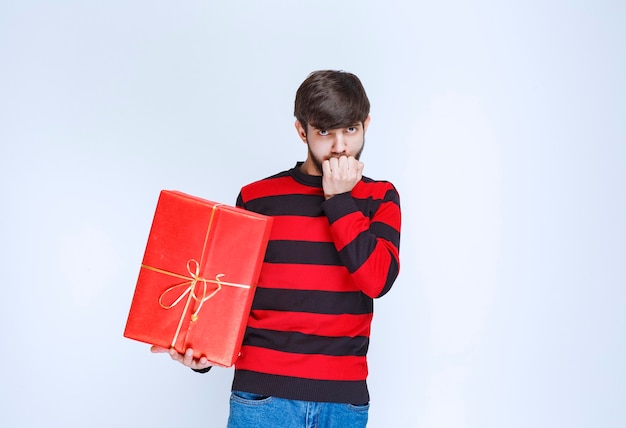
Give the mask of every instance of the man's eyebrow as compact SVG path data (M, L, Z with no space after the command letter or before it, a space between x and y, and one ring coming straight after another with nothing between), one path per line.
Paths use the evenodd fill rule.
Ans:
M317 130L327 131L335 129L340 129L354 127L362 127L362 122L356 122L352 124L351 124L335 126L336 127L319 127L312 124L311 125L312 129Z

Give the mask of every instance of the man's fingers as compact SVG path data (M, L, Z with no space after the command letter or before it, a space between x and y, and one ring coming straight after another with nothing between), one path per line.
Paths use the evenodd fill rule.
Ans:
M166 348L154 345L149 349L154 353L168 353L172 360L176 361L188 367L195 369L203 369L211 365L206 357L202 356L202 357L198 359L194 359L194 351L190 348L183 354L180 353L173 348Z
M345 170L349 169L350 165L349 160L347 156L340 156L337 160L339 170L345 171Z
M182 357L174 348L170 348L168 351L171 358L175 361L182 362Z
M193 363L193 351L190 347L190 349L187 349L184 355L183 362L183 364L187 366L191 366Z
M330 157L326 162L328 162L328 174L336 174L340 169L339 162L338 158L334 157Z
M331 173L331 171L330 160L326 159L328 160L324 160L322 164L322 171L323 175L329 176Z
M362 174L364 167L364 163L359 161L357 161L357 169L358 179L360 180L362 176Z
M356 168L356 164L358 161L353 157L349 157L345 155L339 156L333 156L324 161L322 167L324 174L329 174L331 173L336 176L340 176L345 174L348 171Z

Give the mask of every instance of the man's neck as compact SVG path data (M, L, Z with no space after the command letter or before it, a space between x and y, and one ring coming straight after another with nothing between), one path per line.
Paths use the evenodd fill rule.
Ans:
M306 174L314 176L320 176L323 174L322 173L315 164L310 158L305 159L307 160L300 166L300 171Z

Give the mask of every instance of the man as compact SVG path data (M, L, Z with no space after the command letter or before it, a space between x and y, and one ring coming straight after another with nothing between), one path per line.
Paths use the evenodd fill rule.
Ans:
M373 180L362 175L364 164L359 160L370 119L370 104L360 80L353 74L341 71L325 70L311 73L297 91L295 102L296 131L308 149L307 158L291 169L243 187L237 199L237 206L274 217L273 228L255 295L241 353L236 363L230 403L229 428L298 427L366 427L369 405L369 395L366 382L368 372L366 357L373 311L373 300L387 293L398 275L401 213L398 194L392 183ZM209 371L210 363L204 358L194 360L190 349L185 355L169 350L172 358L197 371ZM156 352L169 351L161 348L152 348Z

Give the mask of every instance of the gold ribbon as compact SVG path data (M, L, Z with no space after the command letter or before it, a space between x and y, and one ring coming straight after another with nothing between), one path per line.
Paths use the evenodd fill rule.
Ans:
M166 289L159 297L159 305L163 308L167 310L171 309L177 305L187 296L188 296L170 347L175 347L179 335L192 299L199 303L197 308L191 316L191 321L196 322L199 317L199 313L204 303L216 295L222 288L222 286L229 286L250 289L251 285L233 283L220 280L226 274L222 273L218 273L214 279L206 279L200 275L200 266L204 258L204 254L210 231L213 219L216 209L220 204L215 204L213 208L205 237L200 263L193 259L187 261L187 268L188 276L143 264L140 266L145 269L184 280L183 282L174 285ZM167 294L181 287L184 287L179 296L169 305L164 304L163 300ZM196 294L195 289L198 282L202 283L202 299ZM217 284L217 288L207 295L207 291L208 283Z

